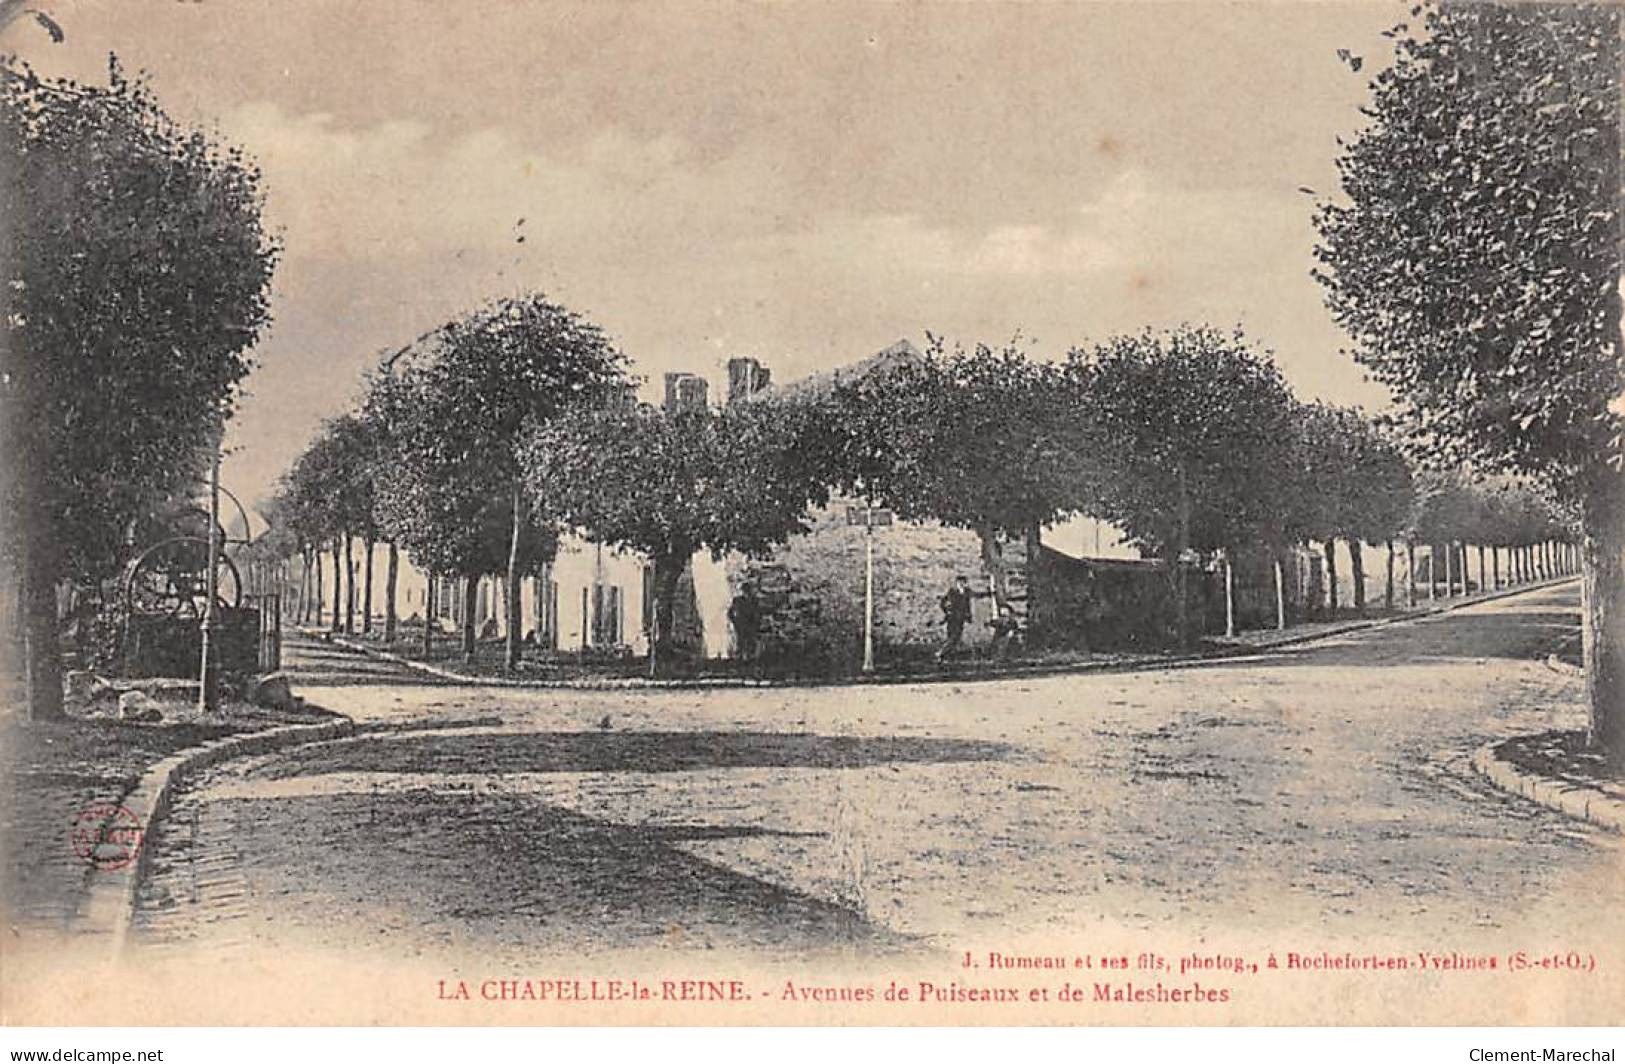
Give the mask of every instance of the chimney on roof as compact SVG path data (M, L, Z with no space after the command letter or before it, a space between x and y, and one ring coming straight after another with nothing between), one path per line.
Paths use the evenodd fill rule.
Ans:
M728 362L728 391L727 400L730 404L734 402L744 400L769 387L771 380L771 371L754 358L748 357L733 357Z
M702 377L688 372L669 372L664 375L665 389L664 409L669 413L683 411L706 410L708 403L708 382Z

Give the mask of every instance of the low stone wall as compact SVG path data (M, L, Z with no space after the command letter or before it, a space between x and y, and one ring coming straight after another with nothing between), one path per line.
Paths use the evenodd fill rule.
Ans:
M762 559L730 558L725 567L731 596L750 586L759 602L760 624L759 656L765 661L795 664L808 672L848 670L862 658L865 529L848 523L846 499L815 513L810 529ZM1029 563L1026 541L1016 538L1002 545L1008 592L1018 615L1032 620L1030 646L1079 650L1154 651L1175 643L1174 587L1161 560L1078 559L1046 547ZM963 636L968 647L988 643L994 609L979 541L974 533L933 523L898 523L874 530L875 638L879 658L916 657L940 644L946 634L938 601L957 575L967 577L974 592L973 617ZM1275 563L1267 549L1242 552L1233 562L1237 628L1274 628L1276 621ZM1225 632L1224 570L1190 565L1185 580L1187 613L1196 635ZM1283 589L1289 625L1306 619L1309 604L1323 589L1319 557L1293 550L1283 566Z
M1080 650L1153 650L1169 644L1175 624L1174 597L1164 564L1154 560L1077 559L1046 548L1042 549L1040 567L1031 580L1036 612L1043 622L1043 639L1048 645Z
M862 657L866 530L847 524L847 504L840 501L814 514L812 528L762 559L731 558L727 568L732 593L751 585L760 601L762 658L769 660L802 660L810 669L850 667ZM988 641L987 621L993 613L977 535L932 523L898 523L873 531L875 582L875 640L879 656L939 645L945 634L939 600L957 575L965 575L978 595L973 601L973 619L964 632L967 645Z

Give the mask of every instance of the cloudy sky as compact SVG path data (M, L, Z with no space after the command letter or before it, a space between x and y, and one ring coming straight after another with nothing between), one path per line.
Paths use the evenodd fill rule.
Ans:
M538 288L600 322L650 377L681 368L720 378L727 356L757 355L782 379L857 358L903 337L999 342L1019 329L1047 357L1114 332L1190 320L1242 326L1272 349L1299 395L1376 405L1383 395L1345 358L1311 276L1310 189L1333 190L1335 137L1357 129L1366 80L1403 6L1384 3L699 3L540 3L482 0L42 0L69 36L54 46L32 24L12 26L3 42L48 72L104 79L107 52L146 72L170 112L247 148L264 168L270 219L286 241L270 331L231 439L226 481L248 499L262 495L320 423L355 400L359 372L377 356L489 297ZM1335 56L1340 47L1370 57L1364 75L1351 74Z

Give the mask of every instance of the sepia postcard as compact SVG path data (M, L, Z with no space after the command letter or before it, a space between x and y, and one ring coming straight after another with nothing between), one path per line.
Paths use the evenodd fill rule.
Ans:
M1589 3L700 0L0 0L0 765L0 1023L12 1025L1616 1026L1625 1020L1625 398L1621 335L1621 8Z

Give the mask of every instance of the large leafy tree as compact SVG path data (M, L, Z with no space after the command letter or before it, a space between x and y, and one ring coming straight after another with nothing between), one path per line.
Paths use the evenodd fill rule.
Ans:
M1339 601L1335 543L1340 539L1347 543L1351 561L1353 605L1362 612L1366 606L1362 543L1388 544L1392 559L1392 540L1406 530L1411 504L1412 472L1399 446L1357 410L1313 402L1299 407L1293 472L1298 479L1289 498L1280 500L1293 536L1320 540L1325 544L1333 610ZM1389 566L1387 599L1392 603L1392 565Z
M1436 456L1537 477L1578 508L1584 531L1584 652L1593 738L1616 769L1625 770L1625 487L1621 477L1624 375L1620 349L1620 12L1612 5L1447 3L1412 10L1414 24L1397 27L1395 61L1372 82L1367 125L1338 159L1345 198L1318 208L1320 271L1332 313L1353 339L1352 354L1399 399L1419 445Z
M171 121L144 83L125 78L113 62L107 86L41 79L25 66L0 64L0 327L0 451L5 455L0 512L5 514L4 543L23 585L30 708L37 717L61 713L60 657L53 590L65 577L91 581L106 576L120 561L123 531L135 517L196 473L251 365L250 349L269 321L268 290L279 248L262 226L260 173L241 153Z
M579 405L595 405L626 390L625 358L596 325L538 294L499 300L442 326L407 351L375 379L370 404L389 438L389 475L379 486L379 515L389 536L430 572L466 577L464 655L474 653L473 592L476 577L505 573L507 582L507 665L517 667L521 645L520 579L551 557L557 540L552 528L538 521L537 512L522 489L519 448L527 428L545 423Z
M933 336L926 356L842 383L824 400L817 415L818 442L809 443L833 484L911 519L931 519L976 533L997 600L1007 598L1004 543L1025 537L1030 558L1039 550L1038 530L1060 517L1085 508L1093 498L1095 466L1074 384L1059 367L1029 359L1015 341L997 349L985 345L949 351Z
M1097 478L1095 514L1116 523L1147 552L1165 559L1175 590L1177 638L1190 638L1184 583L1187 552L1205 553L1260 542L1281 545L1290 534L1284 523L1294 455L1295 403L1271 357L1239 332L1225 333L1207 326L1183 326L1164 333L1149 332L1112 338L1091 351L1073 351L1068 369L1078 382L1102 475Z
M811 412L803 405L766 400L731 404L723 409L663 409L624 401L576 411L554 421L537 423L526 441L524 466L533 501L596 540L644 553L653 564L655 602L650 671L667 671L685 652L676 645L676 602L683 570L696 552L760 554L806 528L809 508L828 502L828 476L803 443Z

